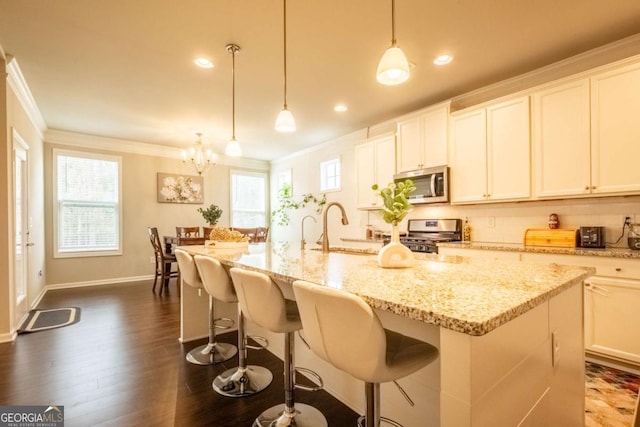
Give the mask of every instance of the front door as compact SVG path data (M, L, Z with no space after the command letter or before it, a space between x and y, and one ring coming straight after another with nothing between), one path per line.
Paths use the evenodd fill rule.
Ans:
M13 307L13 323L17 325L28 310L28 300L27 296L28 286L28 249L29 245L28 200L28 146L14 129L13 133L14 171L14 225L14 268Z

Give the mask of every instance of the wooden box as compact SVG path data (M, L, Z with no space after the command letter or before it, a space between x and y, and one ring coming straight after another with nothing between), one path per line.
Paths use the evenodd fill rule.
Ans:
M577 245L579 240L578 235L578 229L560 229L538 228L534 228L525 230L524 243L525 246L537 246L556 247L575 248Z

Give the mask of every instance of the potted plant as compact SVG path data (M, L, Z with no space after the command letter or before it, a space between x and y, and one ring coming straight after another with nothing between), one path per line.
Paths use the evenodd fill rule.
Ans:
M198 208L198 212L200 212L205 220L210 226L214 226L218 221L223 212L221 208L214 204L211 204L208 208L204 209L202 208Z
M383 220L392 225L392 229L390 242L381 249L378 254L378 265L385 268L399 268L412 266L413 258L413 253L399 241L399 232L398 225L403 218L411 211L412 207L408 200L408 196L416 189L412 180L408 179L396 183L392 182L382 189L376 184L372 185L372 190L376 191L383 201L383 207L381 211Z
M290 219L290 211L300 209L305 207L310 203L316 204L316 213L321 214L323 207L326 203L326 194L322 194L322 197L317 197L311 193L300 195L301 199L295 198L292 193L292 189L290 184L284 184L278 192L278 207L271 212L272 220L281 226L288 226Z

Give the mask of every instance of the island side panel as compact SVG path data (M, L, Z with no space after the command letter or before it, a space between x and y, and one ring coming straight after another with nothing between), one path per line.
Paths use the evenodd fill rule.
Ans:
M485 335L475 337L444 329L441 330L441 425L459 427L500 426L505 425L546 426L562 420L558 425L581 426L584 422L584 355L580 340L582 329L582 286L576 285L532 310ZM557 364L553 366L552 343L552 331L559 335L561 347Z
M550 381L550 342L548 338L548 303L543 303L519 317L482 336L472 336L445 329L441 330L441 425L454 427L471 426L488 426L517 425L536 404L546 392Z
M208 294L203 290L199 293L197 289L183 283L181 285L181 299L180 297L181 311L180 334L179 340L183 343L206 337L208 336Z
M550 397L551 403L551 419L554 425L569 426L583 426L585 419L585 365L584 330L584 286L574 286L550 301L550 329L556 336L557 360L553 367L553 372Z

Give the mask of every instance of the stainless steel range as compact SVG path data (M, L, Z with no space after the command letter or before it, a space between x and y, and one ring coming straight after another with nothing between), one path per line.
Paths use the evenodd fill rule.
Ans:
M460 241L462 236L461 232L462 224L462 219L412 219L408 221L408 227L407 234L400 237L400 242L415 252L438 253L437 243L441 242ZM391 238L385 237L383 241L384 244L388 243Z

